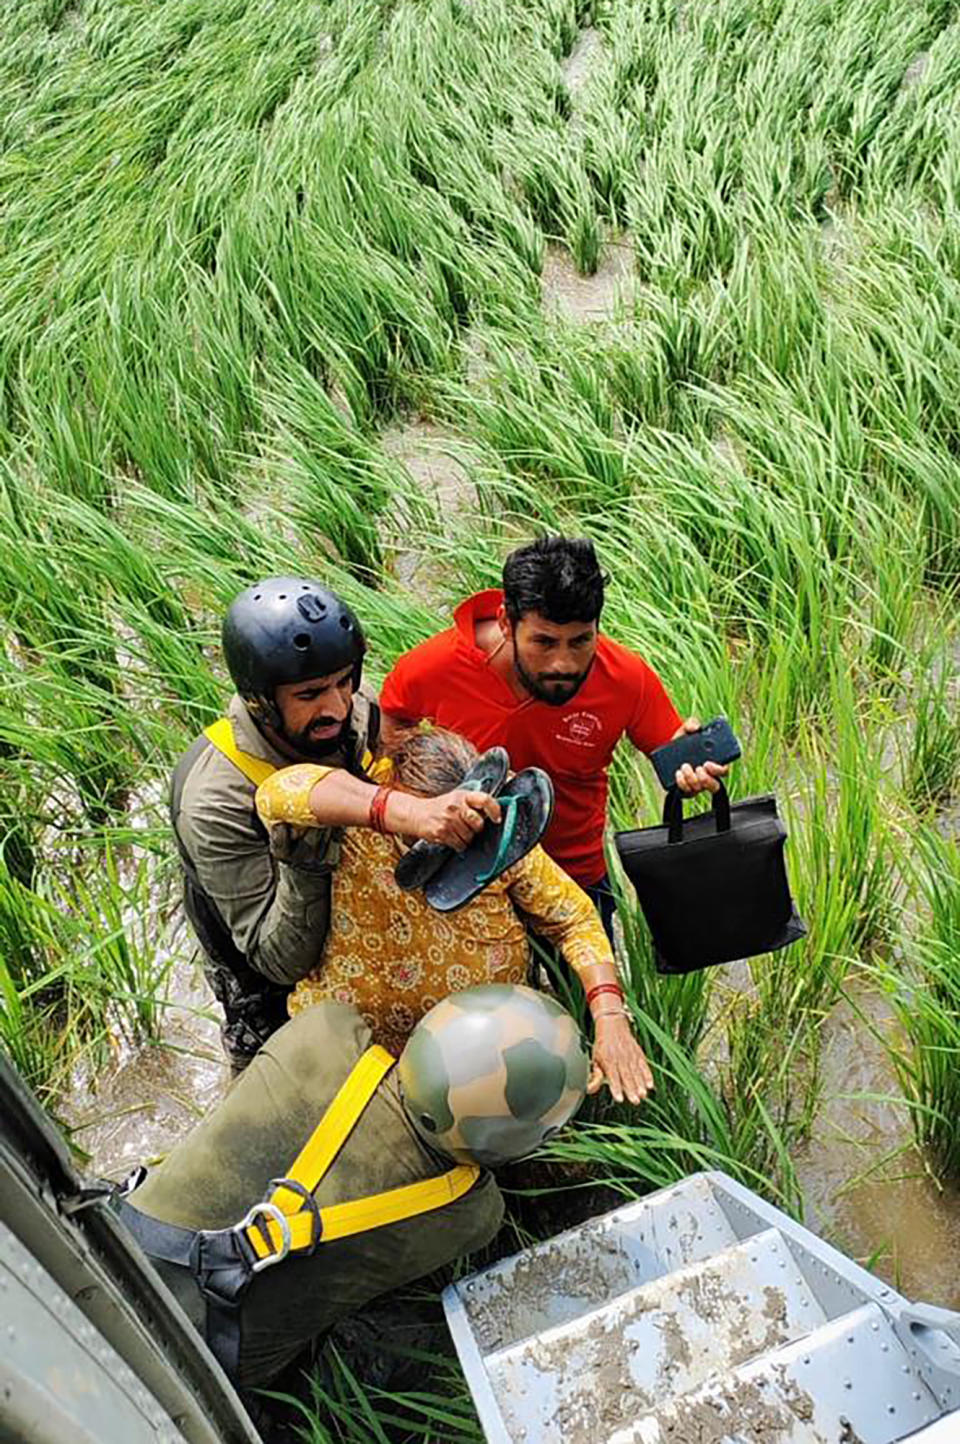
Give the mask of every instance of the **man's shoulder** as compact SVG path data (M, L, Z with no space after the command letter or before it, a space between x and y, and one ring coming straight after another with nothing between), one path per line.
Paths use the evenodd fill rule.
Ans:
M180 761L187 764L175 808L175 821L177 830L187 847L207 836L224 831L234 832L238 827L245 833L256 833L255 806L255 784L209 741L205 747L198 748L191 765L189 750Z
M390 672L391 677L398 674L422 676L428 675L448 666L460 650L458 634L456 627L450 627L439 632L417 644L397 658Z
M597 655L603 669L619 681L643 682L647 677L656 676L655 670L647 660L638 652L614 640L605 634L601 634L598 644Z
M176 827L182 841L189 849L215 834L240 832L257 835L254 800L257 786L208 738L202 733L181 756L174 768L172 801ZM225 714L231 722L235 744L240 749L276 765L276 755L259 733L239 698L233 698Z
M460 639L458 629L454 626L450 626L439 631L419 643L403 655L410 660L414 658L423 660L440 659L448 657L458 650Z

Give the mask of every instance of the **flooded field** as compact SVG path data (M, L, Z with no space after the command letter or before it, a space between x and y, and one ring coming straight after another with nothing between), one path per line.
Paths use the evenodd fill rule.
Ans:
M542 274L543 303L547 312L577 323L611 322L627 312L635 290L633 246L626 240L612 240L605 245L596 271L591 275L583 275L577 269L569 253L560 246L548 246Z
M960 1189L937 1184L913 1145L909 1121L882 1038L895 1035L895 1022L884 997L865 988L851 988L853 1004L842 1001L827 1020L822 1061L824 1092L810 1143L795 1160L804 1194L807 1224L912 1299L960 1309Z
M184 958L173 967L169 980L168 1007L164 1012L163 1043L134 1048L118 1041L115 1062L98 1077L82 1076L60 1102L57 1113L71 1130L72 1141L90 1157L84 1169L92 1176L121 1181L135 1166L159 1161L223 1095L230 1084L230 1070L221 1051L215 1004L198 965Z
M776 790L790 818L790 880L809 931L784 970L759 972L741 1009L716 1006L716 1057L697 1058L702 995L652 983L641 937L623 953L626 982L659 1039L683 1039L675 1092L658 1091L656 1127L622 1126L643 1180L659 1179L656 1156L724 1159L788 1197L797 1168L812 1226L911 1296L960 1307L960 1074L935 1063L960 1056L960 788L957 156L960 152L960 12L947 0L669 4L400 0L283 7L264 0L181 0L160 6L77 1L13 7L0 66L0 510L0 597L8 665L0 680L0 1027L4 1045L38 1095L54 1098L92 1172L114 1177L163 1155L229 1086L211 1001L184 931L167 947L169 855L163 799L171 763L220 712L229 689L217 629L232 596L265 575L321 576L362 618L374 681L414 642L447 625L455 600L495 584L506 551L540 531L592 537L607 579L602 628L649 661L683 715L724 713L747 743L736 780L743 793ZM611 823L627 827L653 805L646 765L617 755L612 770ZM919 1154L885 1043L903 1050L928 1132ZM370 1432L345 1385L336 1444L365 1444ZM822 1042L817 1106L783 1059L814 1054ZM569 1151L587 1171L611 1156L584 1130ZM446 1410L449 1379L441 1360L427 1382ZM814 1137L798 1146L808 1100ZM110 1057L94 1078L79 1063Z

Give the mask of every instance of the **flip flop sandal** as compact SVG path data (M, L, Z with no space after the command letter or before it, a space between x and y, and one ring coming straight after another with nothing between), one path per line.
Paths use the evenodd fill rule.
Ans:
M396 865L394 872L395 881L402 890L411 891L424 886L456 852L447 845L422 841L415 843ZM465 774L455 790L480 791L496 797L502 788L509 769L509 755L504 748L498 746L489 749L478 757Z
M505 871L526 856L538 842L547 828L553 811L554 791L550 776L540 768L532 767L523 770L505 784L498 795L503 817L499 825L488 821L483 829L462 853L455 853L427 884L424 890L427 902L437 911L450 912L462 907Z

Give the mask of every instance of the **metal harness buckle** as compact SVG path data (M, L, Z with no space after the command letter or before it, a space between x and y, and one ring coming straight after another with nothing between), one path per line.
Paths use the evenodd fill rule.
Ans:
M309 1212L313 1219L313 1240L308 1249L298 1251L300 1256L311 1257L322 1239L323 1229L323 1221L317 1201L313 1193L302 1184L288 1177L272 1178L268 1186L268 1197L278 1188L285 1188L295 1193L301 1198L303 1206L294 1217L299 1217L299 1212Z
M261 1201L251 1206L244 1218L232 1227L231 1232L245 1239L247 1229L254 1226L258 1227L262 1237L266 1240L272 1249L273 1242L268 1231L261 1222L261 1215L278 1224L281 1234L281 1243L279 1249L253 1261L250 1267L253 1273L257 1273L280 1262L287 1257L291 1250L292 1238L289 1220L278 1206L268 1201Z

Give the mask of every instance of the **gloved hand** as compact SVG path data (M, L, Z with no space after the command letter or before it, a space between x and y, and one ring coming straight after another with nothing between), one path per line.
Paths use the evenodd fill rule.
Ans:
M335 830L317 827L303 828L279 821L268 828L269 841L271 854L277 861L300 871L322 874L328 873L336 866L339 859L340 845Z

